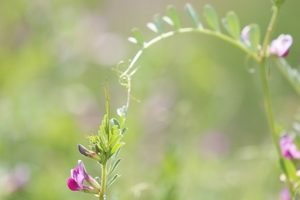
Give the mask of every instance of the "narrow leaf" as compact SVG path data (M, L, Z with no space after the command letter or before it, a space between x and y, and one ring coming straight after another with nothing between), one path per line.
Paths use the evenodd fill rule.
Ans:
M109 174L112 174L114 171L118 166L121 161L120 157L118 160L116 160L112 166L111 170L110 170Z
M164 30L163 21L161 16L157 14L154 16L154 23L157 29L158 33L159 34L163 34Z
M113 147L111 151L111 155L112 155L121 148L124 144L123 142L120 142L118 143Z
M202 29L203 27L199 20L199 19L198 15L194 9L191 4L187 3L185 7L185 9L190 19L197 28Z
M136 39L138 46L139 44L142 48L144 45L144 40L140 31L136 28L135 27L132 31L132 36Z
M294 88L298 93L299 95L300 93L300 74L298 70L297 72L297 69L292 68L289 64L284 58L278 58L280 57L276 58L276 61L278 65L279 69L288 80Z
M173 5L169 5L171 6L168 6L167 10L167 14L170 19L172 20L173 24L176 29L180 29L181 27L181 22L178 11L177 10Z
M174 24L172 20L167 16L163 16L163 20L167 23L172 26L174 26Z
M256 24L250 24L249 36L249 40L251 45L252 51L256 53L258 52L258 47L260 43L260 30L258 25Z
M222 19L222 22L225 28L231 36L237 40L241 39L240 38L240 27L239 20L236 14L232 11L228 12L225 19Z
M218 32L220 32L220 28L218 16L216 12L215 11L212 6L208 5L207 4L204 8L204 17L205 17L207 22L210 26L213 29Z
M291 160L284 159L280 159L280 165L282 170L289 175L289 179L290 177L293 181L297 180L296 171L296 170L295 166Z
M137 40L135 38L131 37L129 37L128 40L129 41L135 44L137 44Z
M106 185L107 188L119 177L121 176L117 174L114 176L107 182L107 187Z
M124 134L128 128L123 128L121 132L121 135L125 135Z
M120 128L120 124L117 119L113 118L110 120L113 126L115 126L113 125L117 126L118 130Z

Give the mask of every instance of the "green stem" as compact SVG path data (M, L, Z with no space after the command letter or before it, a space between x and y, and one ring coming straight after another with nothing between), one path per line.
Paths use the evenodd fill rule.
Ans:
M262 49L262 53L261 58L259 62L260 66L260 71L261 79L263 90L266 109L268 121L269 121L269 125L274 145L280 160L283 160L284 158L281 152L281 149L279 143L279 139L276 133L275 129L275 125L271 99L269 89L268 81L268 77L266 71L266 63L265 65L268 48L267 50L270 40L278 15L279 11L278 7L274 6L273 9L273 13L266 33L263 44ZM291 194L292 196L294 193L292 183L290 182L289 175L286 171L287 170L283 170L284 175L285 174L287 182L288 187Z
M245 46L243 43L228 36L219 32L213 31L213 30L197 28L182 28L175 31L171 31L166 33L164 33L157 37L145 43L142 50L138 51L138 52L130 63L130 64L126 71L125 71L120 75L120 79L121 78L127 75L133 67L136 62L138 59L142 54L143 50L148 48L154 44L161 40L172 36L179 33L202 33L202 34L214 36L227 42L230 43L239 48L252 57L255 61L259 62L260 61L260 57L259 57Z
M106 170L107 172L106 168L107 164L105 161L102 166L102 171L101 178L102 176L101 180L103 181L101 181L102 185L101 183L102 188L101 189L101 193L99 197L99 200L105 200L106 198L106 186L107 182L106 178L107 178Z
M262 48L262 55L263 53L262 58L264 59L266 57L268 45L269 45L271 36L273 32L276 21L278 17L279 9L278 7L274 6L273 7L273 13L268 27L267 32L265 36Z

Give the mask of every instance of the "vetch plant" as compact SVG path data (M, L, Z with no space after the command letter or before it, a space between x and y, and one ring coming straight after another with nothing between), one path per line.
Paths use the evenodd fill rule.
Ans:
M144 38L140 31L136 27L132 31L132 36L128 40L138 45L140 49L131 61L127 62L121 62L118 66L123 65L127 66L126 70L122 72L118 67L114 70L118 73L120 84L126 88L128 96L126 106L117 110L120 120L110 117L109 96L105 88L106 100L106 112L97 135L88 136L90 144L89 149L81 145L78 145L79 152L84 156L92 159L99 163L101 167L101 178L94 178L87 174L82 161L79 161L77 168L71 170L71 177L68 181L68 185L71 190L95 194L102 200L106 198L106 190L116 179L120 175L111 175L122 159L116 159L121 148L124 144L121 140L126 130L124 124L131 97L131 79L138 69L135 64L145 50L154 44L164 39L177 34L193 33L198 33L212 36L228 42L242 50L258 64L263 92L263 96L265 103L266 114L268 119L271 136L275 147L283 174L283 181L285 185L280 195L282 199L289 199L296 198L300 181L300 177L297 174L297 165L296 161L300 159L300 142L299 138L300 133L292 134L278 129L274 119L271 97L270 95L267 68L267 59L273 59L280 70L300 95L300 77L298 71L292 68L284 58L288 56L293 40L292 36L287 34L282 34L277 38L272 39L272 35L281 8L285 1L283 0L272 0L272 15L265 35L262 40L260 28L257 24L253 23L245 26L241 29L240 21L237 15L232 11L228 12L224 18L220 20L216 12L212 6L208 5L204 7L203 15L210 28L205 28L201 22L197 12L191 4L186 4L185 9L187 15L194 27L183 27L182 21L176 8L171 5L167 7L167 16L155 15L152 22L148 23L147 26L150 30L154 31L158 36L147 42ZM165 22L175 29L166 33L164 28ZM226 30L226 33L222 33L221 26ZM83 185L84 181L88 182L89 186Z
M124 125L126 113L127 110L125 106L117 110L117 112L120 118L120 122L115 118L110 118L110 102L109 95L107 90L107 86L105 86L106 104L106 113L103 118L102 124L101 124L97 135L88 136L90 150L80 144L78 145L78 149L80 153L84 156L94 160L100 164L101 168L101 178L97 177L93 178L92 176L88 174L82 161L80 160L78 161L78 165L75 169L71 169L71 178L67 179L67 184L70 190L75 191L81 191L87 193L94 194L99 197L100 200L106 199L106 189L120 176L117 174L113 175L114 171L118 166L122 159L116 159L117 156L121 149L124 144L121 140L124 134L127 129L123 127ZM90 186L83 185L85 180Z

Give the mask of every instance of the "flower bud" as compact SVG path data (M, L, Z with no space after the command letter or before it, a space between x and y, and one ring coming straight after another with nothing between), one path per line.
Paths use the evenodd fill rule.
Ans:
M78 145L78 149L81 154L92 159L96 160L100 162L101 160L99 156L96 152L89 150L83 146L79 144Z

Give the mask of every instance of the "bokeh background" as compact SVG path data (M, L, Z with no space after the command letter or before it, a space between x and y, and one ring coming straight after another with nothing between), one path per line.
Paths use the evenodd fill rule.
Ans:
M89 173L94 176L99 175L100 169L96 163L81 156L77 150L77 143L88 145L87 135L96 133L105 111L105 104L102 84L107 78L111 95L113 112L126 103L126 91L118 82L117 74L112 70L122 60L132 59L139 48L127 41L132 28L139 27L147 41L156 36L146 26L156 13L165 15L168 4L176 5L181 15L185 27L192 26L184 12L185 0L88 0L55 0L49 1L29 0L0 0L0 199L10 200L39 199L97 199L82 193L69 191L66 184L71 169L76 167L78 159L82 159ZM218 39L199 34L182 34L166 39L146 50L137 63L140 68L133 77L132 95L142 102L131 101L126 125L129 129L124 138L125 146L120 154L123 160L117 171L121 176L109 190L108 200L162 200L201 199L210 200L221 199L230 200L279 199L279 192L283 186L279 180L280 170L269 133L258 72L250 73L258 67L238 49ZM205 4L212 4L221 19L229 10L234 10L240 18L241 27L254 22L259 24L264 35L271 13L271 4L269 0L223 0L190 0L207 28L202 13ZM270 84L276 121L288 129L292 127L295 115L299 110L299 97L270 60ZM282 33L290 33L294 38L294 43L287 59L292 66L299 69L300 40L299 13L300 1L287 0L281 11L273 38ZM167 31L172 29L166 25Z

